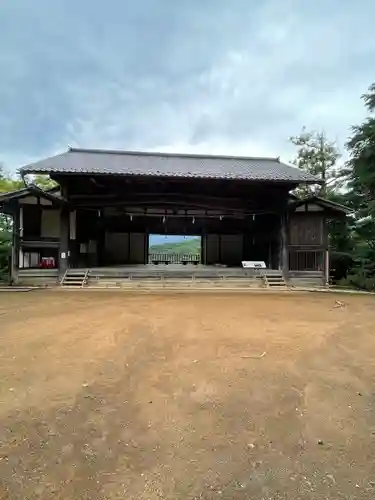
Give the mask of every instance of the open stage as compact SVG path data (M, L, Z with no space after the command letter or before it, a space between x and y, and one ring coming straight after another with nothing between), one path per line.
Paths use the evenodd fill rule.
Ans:
M125 284L147 283L158 283L163 284L172 283L209 283L236 284L241 283L246 286L256 287L264 286L265 282L274 280L281 281L281 271L276 269L246 269L239 267L209 266L205 265L160 264L158 265L149 264L145 265L132 265L79 268L70 269L66 275L65 284L72 282L84 283L84 286L124 287ZM46 285L55 285L61 283L61 278L57 269L20 269L19 274L19 280L21 284ZM306 271L302 272L290 272L287 284L294 286L320 287L324 285L324 277L321 272Z
M155 265L150 264L146 265L128 265L112 267L96 267L88 269L70 269L61 282L63 287L113 288L128 289L142 289L147 290L170 289L176 290L185 289L216 289L220 288L231 289L257 288L267 286L265 273L261 274L257 271L236 267L212 266L185 264L161 264ZM280 271L276 271L283 284L285 286Z

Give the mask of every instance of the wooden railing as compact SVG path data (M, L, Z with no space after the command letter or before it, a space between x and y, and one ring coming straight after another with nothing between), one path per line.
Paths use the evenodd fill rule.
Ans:
M200 263L200 254L190 253L150 253L149 255L148 262L151 264L196 264Z
M59 242L61 238L57 237L45 237L40 235L36 235L24 234L20 239L25 242L30 241L52 242Z
M290 249L289 256L289 271L324 271L324 251L318 250L295 250Z

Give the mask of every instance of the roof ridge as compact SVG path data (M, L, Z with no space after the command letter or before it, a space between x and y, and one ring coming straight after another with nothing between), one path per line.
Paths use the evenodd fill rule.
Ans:
M94 153L101 154L110 154L142 156L163 156L181 158L196 158L240 160L259 160L276 161L280 163L280 157L245 156L229 155L217 155L198 153L178 153L155 151L120 150L88 148L81 148L69 147L68 152Z

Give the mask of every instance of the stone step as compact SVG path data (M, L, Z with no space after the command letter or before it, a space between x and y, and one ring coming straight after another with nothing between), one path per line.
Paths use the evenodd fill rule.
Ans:
M279 289L287 288L287 285L281 272L275 271L277 272L269 273L268 272L264 274L264 284L267 286L265 287Z
M76 269L69 269L65 274L61 282L61 286L64 287L74 287L76 288L85 286L87 282L89 272L88 270Z

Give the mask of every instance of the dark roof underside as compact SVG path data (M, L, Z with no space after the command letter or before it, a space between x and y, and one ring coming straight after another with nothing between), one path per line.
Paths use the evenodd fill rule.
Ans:
M30 185L15 191L0 193L0 206L2 206L6 203L10 202L14 200L20 199L26 196L38 196L49 200L56 203L64 203L65 200L62 199L61 196L56 194L57 188L53 188L45 191L33 184Z
M21 168L21 174L36 173L60 174L123 175L212 179L222 179L258 181L301 183L319 184L320 180L298 169L282 163L276 158L262 158L175 154L95 150L71 149L66 152L40 161Z

